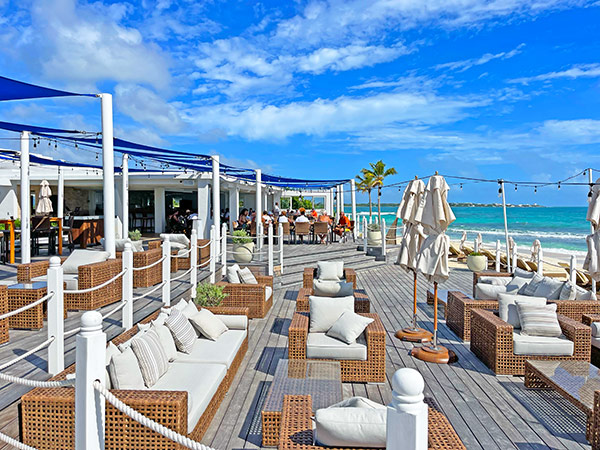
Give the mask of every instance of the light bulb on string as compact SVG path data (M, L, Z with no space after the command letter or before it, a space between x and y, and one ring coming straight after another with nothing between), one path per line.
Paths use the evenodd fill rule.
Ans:
M561 187L561 183L559 182L558 182L558 187L559 191Z
M517 184L515 184L515 186L514 190L517 191L518 187L517 189Z
M537 186L534 186L534 194L538 193L537 192Z
M97 152L95 155L95 160L98 161L99 160L99 156Z
M463 183L461 183L460 186L460 190L464 189L463 188Z

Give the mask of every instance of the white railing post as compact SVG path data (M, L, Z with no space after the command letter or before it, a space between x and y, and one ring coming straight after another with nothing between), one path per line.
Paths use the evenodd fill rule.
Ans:
M162 257L164 258L162 266L162 279L163 283L162 292L162 298L164 306L170 306L171 282L170 284L171 274L171 248L169 236L165 235L163 239L162 248Z
M283 225L280 223L278 227L279 243L279 257L280 271L280 275L283 275L284 271L283 258L284 249L283 244Z
M392 401L387 407L387 435L386 448L390 450L410 449L415 450L426 450L428 446L428 408L423 400L424 380L419 372L411 368L403 368L396 371L392 379Z
M221 271L223 279L227 276L227 238L228 228L226 223L222 224L221 237L221 257L222 269Z
M269 222L268 229L268 275L272 277L274 272L273 247L274 242L273 237L273 225Z
M198 253L198 237L196 228L192 228L191 235L191 244L190 259L191 263L190 282L190 295L192 299L196 299L197 279Z
M501 258L500 251L501 247L500 240L497 240L496 243L496 247L495 264L495 268L496 272L500 272L501 270Z
M263 260L262 250L263 244L263 232L262 221L259 217L257 211L256 232L256 238L257 238L256 242L256 246L258 254L258 259L261 263Z
M105 366L106 336L102 329L102 315L96 311L88 311L81 316L81 330L76 338L76 362L77 368L75 386L75 450L104 450L104 443L105 401L99 392L94 389L93 384L97 379L105 384Z
M543 251L541 247L540 248L538 252L538 255L537 260L538 258L537 265L538 263L537 272L540 276L543 276L543 268L544 264L543 259Z
M368 253L368 243L367 239L368 229L366 216L363 220L363 246L364 248L363 249L366 256Z
M513 247L513 249L511 261L511 271L513 274L518 266L517 261L518 257L518 253L517 244L515 243Z
M217 253L215 235L215 227L216 226L212 225L210 231L210 261L209 265L210 271L210 283L214 284L216 281L215 271L216 269L216 255Z
M570 262L570 280L573 285L577 284L576 283L576 276L577 258L575 255L571 255Z
M479 252L479 242L477 238L475 238L474 241L474 252Z
M133 327L133 254L132 245L128 242L124 245L124 250L122 254L122 267L125 272L122 278L122 289L124 306L122 310L122 326L127 330Z
M380 231L381 229L382 241L381 246L382 256L385 261L386 255L386 230L385 221L381 219Z
M55 256L50 258L48 271L47 292L54 294L48 298L47 307L48 339L53 339L48 348L48 373L51 375L56 375L64 370L64 309L63 286L63 269L61 265L61 259Z

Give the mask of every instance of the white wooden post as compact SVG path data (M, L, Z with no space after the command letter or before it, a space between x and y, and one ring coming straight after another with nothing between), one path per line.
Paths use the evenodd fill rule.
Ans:
M54 294L48 299L47 306L47 317L48 329L47 333L48 339L54 338L48 348L48 373L51 375L56 375L64 370L64 309L63 286L63 269L61 265L60 257L54 256L50 258L48 271L47 292Z
M164 259L162 266L162 282L163 280L162 294L163 304L166 306L170 306L171 281L171 247L169 237L168 235L165 235L163 239L162 248L162 255Z
M359 225L359 221L357 220L356 201L356 191L355 180L351 178L350 182L351 196L351 208L352 220L354 221L353 234L353 240L356 240L358 231L357 229Z
M386 229L385 222L383 219L381 222L381 230L382 240L381 247L382 255L385 260L386 256Z
M501 247L500 240L497 240L496 243L496 247L495 264L495 268L496 272L500 272L501 270L501 264L500 251Z
M128 154L122 154L122 183L121 187L122 189L122 225L123 231L122 235L123 239L127 239L129 231L129 180L128 163Z
M93 388L93 383L98 380L105 384L105 366L106 336L102 329L102 315L96 311L88 311L81 316L81 330L76 339L76 362L77 368L75 386L75 450L104 450L105 399Z
M216 268L216 255L218 251L217 248L217 243L215 237L215 227L216 226L212 225L210 231L210 261L209 265L210 271L210 283L214 284L216 280L215 272Z
M366 256L368 253L368 245L367 236L368 232L367 221L366 216L363 220L363 239L364 245L363 243L364 248L363 249Z
M21 233L21 263L25 264L31 261L30 234L31 224L30 224L31 210L29 168L30 163L29 150L29 139L30 133L22 130L20 140L20 183Z
M63 222L64 214L64 174L62 169L59 165L58 170L58 177L57 200L57 217L59 221L64 228L64 220ZM63 237L62 233L57 237L62 244Z
M543 268L544 264L543 257L543 250L540 246L540 248L538 252L538 258L537 265L538 263L537 273L541 276L543 276Z
M110 258L116 258L115 225L114 160L113 121L113 113L112 94L98 94L101 99L102 149L103 165L103 210L104 240L104 250L110 253Z
M257 213L256 220L256 246L258 254L258 259L261 263L263 260L263 256L262 252L264 236L264 232L263 227L262 220Z
M213 209L213 223L215 227L215 239L219 240L220 230L220 214L221 210L220 203L220 159L219 155L212 155L212 193L213 199L212 203ZM219 251L215 252L215 257L218 261L219 255Z
M570 262L570 280L573 285L577 284L576 283L576 276L577 258L575 255L571 255Z
M479 242L477 238L475 238L474 241L474 252L479 252Z
M391 450L409 449L414 450L426 450L428 446L428 406L423 402L424 380L420 373L413 368L403 368L396 371L392 379L392 401L387 407L387 436L386 449Z
M517 244L515 243L513 248L512 257L511 267L513 274L518 266L517 262L518 254Z
M284 254L283 256L284 251L283 242L283 226L280 222L278 226L279 246L279 259L280 271L280 275L283 275L284 271L284 266L283 262Z
M228 230L227 228L227 224L224 223L222 226L221 239L221 250L222 278L225 278L227 275L227 234Z
M194 228L192 228L191 235L191 245L190 258L191 263L190 282L190 295L192 299L196 299L197 287L197 283L198 249L198 239L197 230Z
M273 276L274 271L273 248L273 227L272 223L269 223L268 228L268 274L269 276Z
M122 326L127 330L133 327L133 252L131 243L126 242L122 256L122 263L124 272L122 279L122 286L123 300L125 303L122 312Z

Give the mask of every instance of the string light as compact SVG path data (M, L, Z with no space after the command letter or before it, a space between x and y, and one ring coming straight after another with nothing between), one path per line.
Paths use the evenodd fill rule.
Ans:
M515 186L514 190L517 191L517 184L515 184Z
M534 194L537 193L537 186L534 186Z
M559 182L558 182L558 187L559 191L561 187L561 183Z

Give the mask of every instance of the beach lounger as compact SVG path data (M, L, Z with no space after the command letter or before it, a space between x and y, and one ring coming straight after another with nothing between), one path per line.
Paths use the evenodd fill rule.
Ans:
M459 257L464 256L463 252L454 244L452 243L450 243L449 250L450 257L451 256Z
M588 278L585 273L579 270L576 270L576 282L577 284L582 286L586 286L591 283L591 277ZM570 268L570 264L562 262L557 263L565 269L570 278L571 273Z
M568 274L566 270L562 268L552 266L548 267L545 263L543 271L543 275L554 278L567 278ZM537 262L531 261L526 261L526 263L532 271L537 272L538 270L538 266Z

